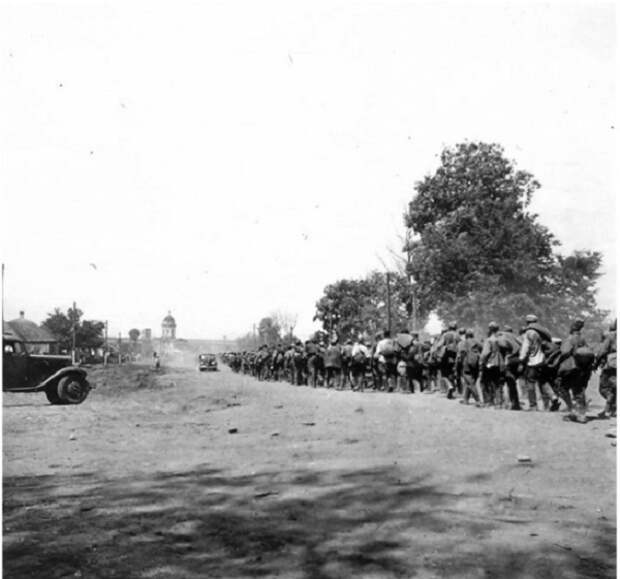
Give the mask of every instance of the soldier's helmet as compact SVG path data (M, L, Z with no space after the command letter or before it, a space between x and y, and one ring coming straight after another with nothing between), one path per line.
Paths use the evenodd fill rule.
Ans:
M528 324L530 323L534 323L538 322L538 319L536 315L532 314L528 314L525 319L525 320Z
M578 318L571 324L570 331L572 332L576 331L580 331L584 326L584 320L579 318Z
M457 330L458 326L457 322L455 321L451 321L448 326L448 329L451 330Z

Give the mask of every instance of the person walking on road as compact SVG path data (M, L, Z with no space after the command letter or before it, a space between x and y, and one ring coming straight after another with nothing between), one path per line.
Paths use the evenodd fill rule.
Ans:
M599 415L600 418L616 417L616 394L617 372L617 351L616 334L617 322L614 320L605 336L600 350L595 363L595 368L601 368L599 380L599 392L606 402L604 410Z
M558 375L560 379L560 391L569 411L566 420L584 424L587 422L586 411L587 407L585 394L595 356L581 333L584 323L580 318L571 324L569 336L562 342L559 359Z
M545 353L543 349L543 338L550 341L550 337L544 329L538 325L538 318L531 314L526 317L526 325L519 357L519 368L524 375L529 404L529 411L537 410L536 387L540 390L546 408L550 401L549 410L553 412L559 410L560 403L558 396L544 379Z
M482 387L483 385L484 405L489 406L493 405L497 409L503 408L503 383L504 361L498 342L498 334L499 328L498 324L494 322L490 322L488 326L488 337L485 339L480 357L480 368Z

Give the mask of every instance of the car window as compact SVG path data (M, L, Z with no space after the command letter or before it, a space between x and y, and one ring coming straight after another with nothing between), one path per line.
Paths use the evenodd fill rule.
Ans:
M11 343L5 343L3 349L5 354L6 353L15 354L19 354L24 353L24 349L23 345L19 342L13 342Z

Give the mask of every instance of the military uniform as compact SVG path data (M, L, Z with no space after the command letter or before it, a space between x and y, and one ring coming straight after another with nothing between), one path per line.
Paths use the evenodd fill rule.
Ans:
M610 330L606 335L596 361L596 366L602 368L599 380L599 391L606 401L605 409L601 412L600 416L608 416L606 415L616 416L616 395L617 373L617 359L616 324L615 321Z
M351 371L353 382L353 390L364 390L365 377L367 369L368 360L370 359L370 352L367 346L360 341L356 341L352 348Z
M562 397L569 410L568 419L586 423L586 400L585 393L591 372L590 368L579 365L575 357L576 350L587 346L586 340L581 334L582 322L578 321L572 325L570 335L562 342L558 372Z
M503 382L504 360L499 346L497 333L499 326L493 322L489 324L489 335L484 342L480 359L480 365L481 380L483 388L484 404L488 406L493 405L497 408L503 407Z
M347 340L342 349L342 375L343 387L346 388L349 384L350 386L352 357L353 345L351 340Z
M385 332L384 337L378 342L374 355L376 359L379 377L382 388L386 388L390 392L394 390L397 374L397 363L396 346L394 341L390 336L388 332Z
M505 382L511 410L521 410L519 395L519 391L517 383L519 364L519 354L521 346L521 342L513 332L511 328L507 327L503 331L498 333L498 340L500 348L505 361L505 365L503 378Z
M473 332L468 332L461 345L461 360L460 364L461 370L461 381L463 390L462 394L463 398L461 402L468 405L469 400L472 396L477 403L482 403L476 387L476 382L479 375L479 369L480 355L482 351L482 346L474 337Z
M457 355L458 344L460 340L457 330L457 326L456 322L451 322L447 331L442 334L436 347L439 366L441 385L442 391L446 391L448 397L452 397L456 385L455 370ZM450 385L447 388L443 380L444 378L448 380Z
M307 364L308 379L309 385L315 388L317 387L318 383L320 368L320 354L318 345L313 341L307 341L305 347L305 352Z
M329 388L333 387L335 382L335 387L338 389L342 387L341 373L342 367L342 354L340 345L336 343L332 343L327 348L324 355L324 364L326 376L326 386Z
M536 316L531 315L526 317L526 322L529 324L525 331L519 356L520 365L524 367L524 374L529 403L529 410L537 410L536 388L538 385L545 407L549 407L549 401L551 401L550 410L555 411L559 409L559 401L557 396L549 384L546 382L544 374L545 364L545 354L543 350L543 341L539 332L530 325L537 322Z

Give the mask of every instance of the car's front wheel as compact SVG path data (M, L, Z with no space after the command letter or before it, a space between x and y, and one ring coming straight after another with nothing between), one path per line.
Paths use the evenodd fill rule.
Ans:
M60 404L60 399L58 395L57 387L57 383L48 385L45 391L46 396L48 400L51 404Z
M83 402L88 395L90 388L85 380L82 376L75 374L71 374L60 379L56 389L58 398L58 402L50 402L58 404L79 404Z

